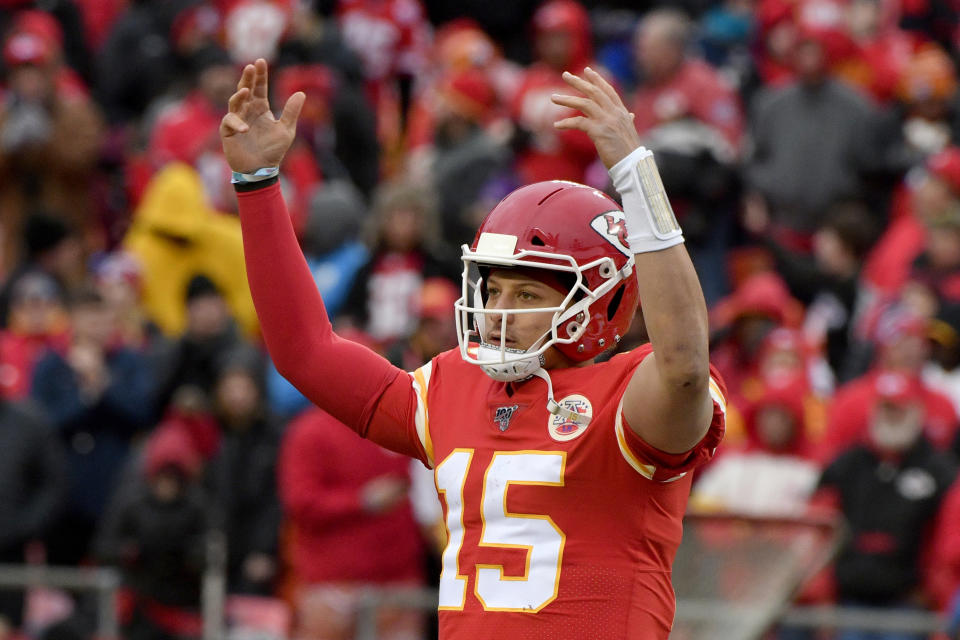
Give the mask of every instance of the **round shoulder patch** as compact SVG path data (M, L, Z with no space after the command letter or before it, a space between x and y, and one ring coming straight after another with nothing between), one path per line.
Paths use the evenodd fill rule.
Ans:
M572 394L557 401L558 405L578 414L578 419L572 420L562 415L550 415L548 419L548 430L551 437L557 441L568 441L578 437L584 433L592 418L592 406L590 402L585 396L578 394Z

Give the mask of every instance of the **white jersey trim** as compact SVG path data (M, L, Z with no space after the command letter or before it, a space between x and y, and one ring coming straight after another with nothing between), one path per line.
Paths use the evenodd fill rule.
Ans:
M636 471L649 480L653 480L657 470L655 465L643 463L629 447L625 435L622 416L623 398L621 399L616 412L615 425L615 430L618 446L626 462ZM726 401L716 380L711 376L709 383L709 391L711 398L720 408L722 413L726 417ZM673 482L685 476L687 471L660 481L666 483Z
M415 414L415 425L418 437L427 457L427 461L430 468L434 468L433 449L429 431L429 411L427 401L427 397L432 368L432 360L410 374L412 386L417 395L417 406Z

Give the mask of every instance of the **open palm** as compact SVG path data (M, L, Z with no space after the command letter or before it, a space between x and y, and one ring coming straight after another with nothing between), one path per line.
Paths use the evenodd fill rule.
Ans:
M266 60L259 59L253 64L248 64L244 69L236 91L229 100L229 110L222 120L219 130L225 156L232 170L241 173L252 173L259 168L278 166L295 136L297 119L305 100L305 94L298 91L287 100L279 120L274 117L270 109L268 97L268 73Z

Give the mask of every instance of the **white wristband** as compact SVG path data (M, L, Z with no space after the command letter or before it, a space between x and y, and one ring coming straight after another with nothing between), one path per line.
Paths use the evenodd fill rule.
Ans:
M613 185L622 197L628 243L635 254L662 250L684 242L682 232L668 199L651 151L641 145L621 160L609 170Z

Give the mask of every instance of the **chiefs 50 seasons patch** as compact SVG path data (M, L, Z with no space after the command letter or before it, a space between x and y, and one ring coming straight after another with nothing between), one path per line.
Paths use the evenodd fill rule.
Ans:
M578 437L584 433L592 418L592 406L590 402L585 396L578 394L572 394L557 401L557 405L574 413L577 417L570 417L560 414L552 414L548 419L548 428L551 438L557 441L568 441Z

